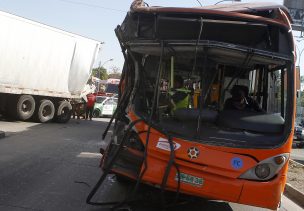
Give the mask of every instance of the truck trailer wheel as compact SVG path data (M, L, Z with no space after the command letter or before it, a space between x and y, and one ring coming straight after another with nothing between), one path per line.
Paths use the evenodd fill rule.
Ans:
M55 108L53 103L49 100L41 100L36 114L36 118L38 122L44 123L49 121L53 119L55 112Z
M57 113L56 111L55 121L59 123L65 123L69 121L71 117L72 113L72 108L71 104L67 101L60 101L58 104Z
M30 95L22 95L17 99L16 110L16 114L17 118L24 121L25 120L27 120L31 118L35 110L35 102L34 98Z

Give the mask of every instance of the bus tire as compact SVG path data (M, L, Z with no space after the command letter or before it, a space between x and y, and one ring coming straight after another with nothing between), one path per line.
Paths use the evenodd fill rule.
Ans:
M17 99L16 110L16 115L17 119L22 120L24 121L29 119L33 116L35 109L35 102L34 98L30 95L22 95Z
M58 123L66 123L70 120L72 113L72 106L69 102L64 100L59 102L58 105L56 113L55 120Z
M37 121L43 123L47 122L53 119L55 112L55 108L53 103L52 102L52 101L44 99L40 101L38 109L37 108L36 119Z

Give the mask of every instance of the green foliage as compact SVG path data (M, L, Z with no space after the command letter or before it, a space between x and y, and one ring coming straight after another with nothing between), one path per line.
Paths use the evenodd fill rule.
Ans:
M108 76L108 78L120 79L121 78L121 74L119 73L110 73Z
M104 80L108 79L108 75L107 70L103 67L97 67L99 68L94 68L92 71L92 75L95 77L100 78L98 79Z

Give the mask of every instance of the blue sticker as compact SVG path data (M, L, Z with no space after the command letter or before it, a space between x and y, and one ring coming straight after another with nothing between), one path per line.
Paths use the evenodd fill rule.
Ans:
M231 164L234 169L239 169L243 167L243 162L241 158L235 157L237 158L233 158L231 161Z

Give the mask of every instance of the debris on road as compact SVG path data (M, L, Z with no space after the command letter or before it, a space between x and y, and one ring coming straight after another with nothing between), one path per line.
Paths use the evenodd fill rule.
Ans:
M292 160L289 163L289 167L287 181L289 183L293 186L295 187L303 193L304 193L304 165L301 164Z

